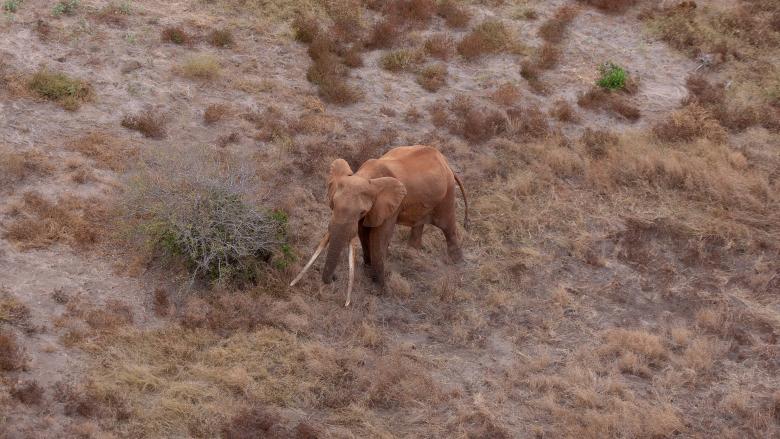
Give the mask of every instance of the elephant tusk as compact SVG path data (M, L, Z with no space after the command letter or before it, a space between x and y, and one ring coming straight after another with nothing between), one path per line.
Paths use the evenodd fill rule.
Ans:
M295 285L303 276L315 261L325 247L329 241L330 236L330 232L326 232L315 251L311 258L298 275L290 284L291 287Z
M355 261L355 242L356 241L352 240L349 245L349 255L348 259L349 263L349 275L347 291L347 296L345 306L347 308L350 304L350 298L354 283Z

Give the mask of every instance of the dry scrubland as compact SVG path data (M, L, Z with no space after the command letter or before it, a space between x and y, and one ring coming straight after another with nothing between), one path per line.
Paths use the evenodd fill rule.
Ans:
M0 437L86 437L364 438L369 437L557 438L776 437L780 434L780 13L776 0L720 2L600 0L565 1L333 0L60 1L4 0L0 28ZM286 286L321 236L329 219L324 182L329 162L343 156L354 167L396 145L427 143L443 151L463 180L470 198L472 227L462 231L466 263L450 266L439 231L426 228L423 250L408 250L402 229L391 246L388 288L381 292L360 272L351 308L343 308L344 271L333 287L321 287L316 270L292 290Z

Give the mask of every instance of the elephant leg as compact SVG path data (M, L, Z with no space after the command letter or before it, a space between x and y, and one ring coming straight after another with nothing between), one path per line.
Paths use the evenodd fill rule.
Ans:
M391 218L381 225L377 227L371 228L369 236L369 247L374 276L373 280L383 288L385 280L384 260L387 253L387 249L395 226L395 218Z
M455 202L455 196L454 185L451 185L444 200L440 206L435 209L432 223L444 233L447 244L448 255L454 263L461 263L463 260L462 252L457 231L457 226Z
M358 227L358 231L359 239L361 244L363 256L363 260L365 265L370 266L371 264L370 246L369 242L370 228L365 227L360 223Z
M422 237L424 228L424 224L420 224L412 227L408 243L408 246L415 249L420 249L422 246Z

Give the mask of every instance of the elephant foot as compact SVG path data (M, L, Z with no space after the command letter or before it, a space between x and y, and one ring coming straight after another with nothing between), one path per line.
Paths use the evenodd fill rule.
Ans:
M454 264L459 264L463 263L464 259L463 260L462 250L459 248L453 248L448 250L448 255L449 253L450 258Z

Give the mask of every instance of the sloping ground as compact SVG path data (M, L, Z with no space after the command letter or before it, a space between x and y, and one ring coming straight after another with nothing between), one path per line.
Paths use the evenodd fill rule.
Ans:
M0 326L27 351L20 356L3 344L2 358L23 357L22 364L2 363L0 433L8 437L652 437L771 437L780 431L780 301L778 134L760 126L730 131L724 139L701 133L671 142L650 133L687 96L686 79L698 63L644 32L635 8L613 15L583 5L565 29L557 65L540 73L541 88L521 76L521 67L544 43L536 32L566 2L521 2L498 5L468 4L472 16L468 30L449 29L439 16L412 29L396 46L418 47L433 33L450 32L457 41L485 19L498 18L513 32L514 48L470 61L451 53L446 85L434 93L420 88L414 72L390 73L379 66L388 49L363 52L363 66L350 70L349 83L362 91L362 99L348 107L325 103L306 77L310 62L306 45L293 40L288 21L297 6L324 16L326 7L295 2L134 2L111 9L103 2L81 2L72 15L53 16L49 2L27 0L3 21L0 141L6 161L27 153L1 177ZM461 267L447 264L441 234L427 228L422 251L405 249L406 230L400 230L391 246L389 287L382 293L361 274L351 308L343 309L343 281L321 288L316 271L294 289L285 287L301 263L282 269L270 267L254 289L186 291L186 276L124 241L116 204L137 161L179 148L193 153L203 147L251 164L260 180L254 201L286 211L294 251L304 261L324 230L329 216L323 181L330 161L341 156L355 163L399 144L429 143L441 149L467 183L473 229L463 232L466 261ZM637 92L620 96L642 111L638 121L577 105L578 97L593 87L599 63L615 61L641 80ZM25 84L41 66L88 82L95 95L73 112L37 97ZM165 137L156 140L122 127L123 117L146 112L164 122ZM458 119L463 96L470 96L473 113L497 111L496 127L481 117ZM206 42L212 29L230 28L235 45L217 49ZM194 36L191 45L161 41L161 32L172 25ZM562 97L577 116L567 121L548 114ZM494 92L506 82L519 89L519 97L502 104ZM214 103L226 106L219 121L204 123L204 111ZM734 60L706 74L719 79L741 61ZM198 75L190 62L195 55L210 54ZM371 9L362 18L372 24L382 13ZM609 131L590 138L584 128Z

